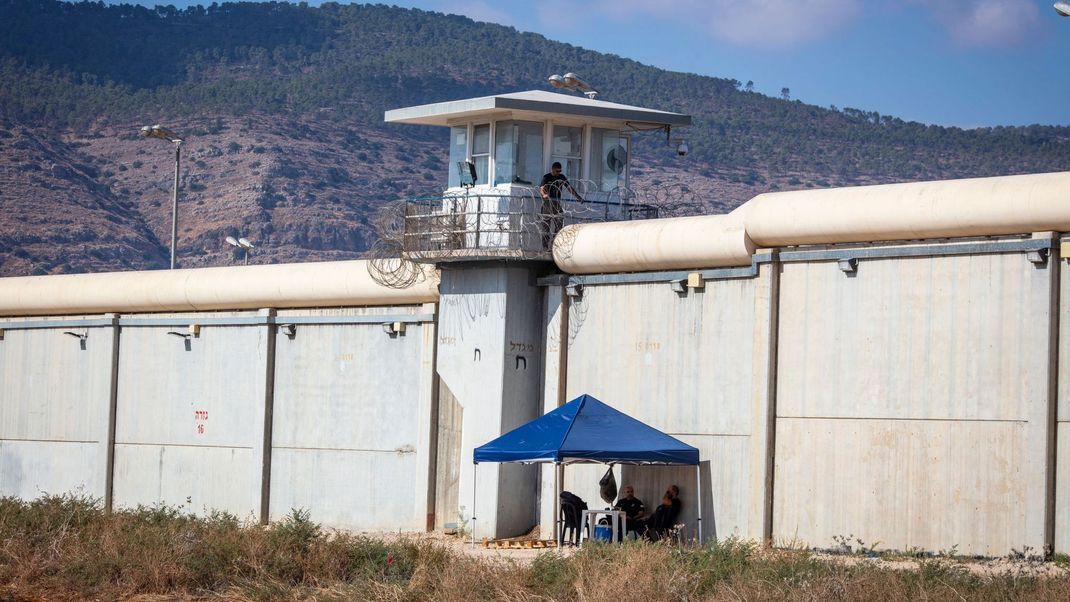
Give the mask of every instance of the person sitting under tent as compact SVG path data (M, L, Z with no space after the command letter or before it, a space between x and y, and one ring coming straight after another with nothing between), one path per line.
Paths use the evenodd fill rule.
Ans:
M613 508L616 510L625 512L626 518L626 531L636 532L637 536L641 536L645 533L646 527L644 520L646 517L646 511L643 502L634 496L634 488L630 485L626 485L621 489L622 496L617 501Z
M654 514L646 520L646 536L650 539L656 541L662 538L674 528L682 505L679 499L679 488L675 485L670 485L663 495L661 503L655 510Z

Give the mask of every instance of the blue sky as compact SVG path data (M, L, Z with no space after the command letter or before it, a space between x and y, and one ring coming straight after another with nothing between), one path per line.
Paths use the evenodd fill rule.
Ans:
M1070 18L1061 18L1046 0L588 0L394 0L396 5L464 15L477 20L499 23L586 48L619 55L662 68L754 82L757 91L776 96L786 86L794 99L823 106L854 107L927 123L965 127L1040 124L1070 125ZM598 74L582 72L582 66L562 65L562 71L575 70L597 87ZM178 7L208 2L170 1ZM612 100L612 90L601 90L607 100ZM138 1L148 6L166 2Z

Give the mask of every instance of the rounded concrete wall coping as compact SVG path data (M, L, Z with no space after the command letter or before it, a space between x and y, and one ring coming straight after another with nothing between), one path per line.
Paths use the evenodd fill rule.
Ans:
M411 304L438 301L438 273L433 267L423 267L423 276L409 288L392 288L376 282L368 271L368 260L222 267L0 278L0 316L41 315L118 312L200 311L208 310Z
M626 271L645 271L749 265L754 249L798 245L889 241L1022 234L1044 231L1070 231L1070 172L1050 173L768 193L760 194L728 214L569 226L560 232L553 247L555 263L565 272L578 274Z

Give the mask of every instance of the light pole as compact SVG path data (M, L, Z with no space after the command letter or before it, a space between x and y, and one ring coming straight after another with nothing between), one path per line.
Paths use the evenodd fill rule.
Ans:
M235 239L233 236L227 236L225 240L227 243L233 246L244 249L244 265L248 265L248 261L250 250L255 247L248 239L243 237Z
M175 145L175 171L172 204L172 232L170 252L170 269L175 269L176 263L177 219L177 205L179 184L180 162L180 152L183 139L169 129L158 124L151 126L143 126L140 131L142 137L162 139Z

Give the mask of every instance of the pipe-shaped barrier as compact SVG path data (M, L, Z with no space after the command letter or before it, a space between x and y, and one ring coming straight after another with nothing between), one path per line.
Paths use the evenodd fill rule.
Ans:
M1040 231L1070 231L1070 172L760 194L729 214L621 222L571 225L561 231L554 242L554 260L564 272L577 274L709 268L749 265L756 247L869 242L1032 233ZM438 294L434 268L423 266L423 277L411 286L400 288L385 286L372 279L367 261L330 262L4 278L0 280L0 316L141 312L405 304L437 301Z
M734 212L723 215L613 222L567 226L554 240L554 255L557 265L566 272L576 274L690 268L702 265L735 266L750 265L754 247L744 229L742 214Z
M760 194L743 205L747 233L761 247L996 235L1070 230L1070 172L939 181Z
M689 268L713 268L749 264L754 247L886 241L1019 234L1043 231L1070 231L1070 172L1049 173L759 194L729 214L613 223L573 225L563 229L554 246L554 260L563 271L576 274L627 271L650 271Z
M0 278L0 316L187 311L239 309L410 304L438 301L438 292L434 268L426 267L422 278L408 288L393 288L378 283L370 276L367 260L203 268L189 269Z

